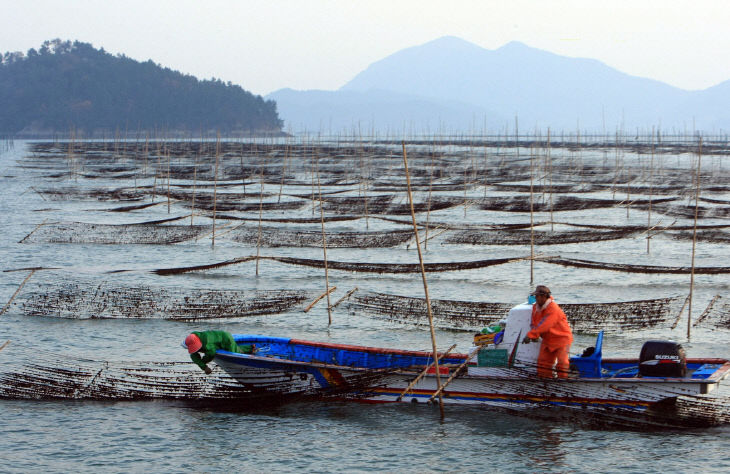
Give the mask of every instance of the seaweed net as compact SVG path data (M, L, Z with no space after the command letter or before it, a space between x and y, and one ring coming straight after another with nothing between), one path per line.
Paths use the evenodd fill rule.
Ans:
M673 217L685 219L694 219L696 210L698 219L725 219L730 218L730 206L722 207L717 206L715 207L700 206L696 209L694 204L689 205L669 204L654 204L651 211ZM636 206L642 208L647 206Z
M693 324L694 326L707 327L726 329L730 329L730 300L717 294L710 302L706 308Z
M295 200L286 200L282 201L279 197L276 201L262 201L262 196L257 193L239 194L241 193L218 193L214 194L209 192L199 193L193 193L177 190L169 193L170 198L174 199L182 206L199 210L222 212L238 211L242 212L263 211L278 211L299 210L307 204L307 201L299 199ZM166 192L156 193L163 198L167 196ZM263 197L269 198L275 195L264 193Z
M260 233L258 228L244 228L240 227L227 234L227 237L236 242L248 244L254 246L258 244L270 247L323 247L322 231L295 230L272 227L262 227ZM413 231L402 231L372 232L326 232L326 247L331 248L378 248L393 247L413 239Z
M601 331L608 333L620 333L628 331L638 331L651 328L670 328L674 323L685 297L673 297L645 300L591 304L560 304L574 330L579 332L594 333Z
M712 231L708 230L697 231L696 237L697 241L704 242L717 243L730 244L730 233L720 230ZM668 233L674 240L691 241L695 238L694 233L686 231L684 232L670 232Z
M481 200L478 206L483 210L487 210L509 212L519 212L528 213L532 210L534 212L563 211L572 211L590 209L608 208L626 204L621 200L594 199L569 196L553 195L552 199L548 198L540 198L540 195L536 195L531 206L530 196L516 196L510 197L485 199ZM667 198L663 199L653 199L652 203L656 204L675 200L677 198ZM647 204L650 200L636 200L631 203L637 207Z
M19 348L11 345L0 354L3 363L0 372L0 398L8 399L131 400L178 400L198 405L219 402L230 408L244 408L248 405L232 407L233 402L264 404L274 404L311 398L342 397L356 398L365 388L375 386L389 372L384 370L367 371L348 378L346 384L330 388L322 388L317 384L293 385L291 374L273 374L269 371L252 369L248 375L249 380L259 379L258 383L245 385L212 364L213 373L207 376L189 360L185 362L148 362L74 359L43 350Z
M559 257L543 257L539 259L545 262L570 267L587 268L616 271L631 273L662 274L689 274L693 271L691 267L672 267L641 265L622 264L618 263L596 262L587 260L563 258ZM730 273L730 267L694 267L694 274L723 274Z
M608 333L619 333L629 331L637 331L649 328L669 327L673 324L683 298L679 297L609 303L587 304L560 304L575 332L596 333L602 330ZM427 307L425 299L372 292L359 292L348 298L347 306L351 314L363 314L404 324L428 325ZM431 299L434 323L438 328L459 330L477 330L495 323L505 317L514 304Z
M328 197L322 199L324 212L334 212L342 214L358 214L363 215L367 214L378 215L409 215L411 211L410 205L406 202L393 202L395 195L374 195L372 196L344 197ZM424 202L414 202L414 211L417 212L435 211L450 208L464 203L464 198L455 197L434 196Z
M349 298L346 304L350 313L355 315L363 314L394 322L419 325L428 325L427 306L424 298L416 298L365 291L358 291ZM447 329L467 329L471 330L483 327L504 318L513 305L504 303L473 302L437 299L431 299L431 307L435 326Z
M156 225L152 223L130 224L98 224L75 222L56 223L42 224L20 241L20 243L63 243L104 244L172 244L192 240L211 232L213 226L207 225Z
M465 230L448 235L445 239L445 243L452 244L493 245L526 245L533 241L538 245L550 245L615 240L632 237L641 231L633 229L629 230L593 231L558 232L519 230L488 231L482 230Z
M678 395L652 404L645 412L621 407L593 407L588 410L582 408L578 402L576 407L554 407L546 403L538 409L532 409L527 412L523 410L504 410L513 415L556 422L569 423L598 430L615 429L633 431L656 431L718 427L730 425L730 397L694 395Z
M299 290L259 290L255 291L184 289L156 287L125 287L105 282L97 285L74 282L67 282L55 287L28 292L22 300L21 309L27 316L44 316L74 319L104 319L115 318L160 319L190 321L220 318L236 318L286 312L314 297L314 292Z
M57 201L83 201L87 200L92 201L140 201L146 198L147 194L140 188L129 188L109 189L105 188L89 189L80 189L73 187L60 187L62 188L44 189L37 189L33 188L44 200Z

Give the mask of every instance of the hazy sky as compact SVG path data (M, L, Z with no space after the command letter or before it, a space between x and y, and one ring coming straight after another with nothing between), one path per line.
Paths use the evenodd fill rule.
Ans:
M456 36L488 49L495 49L512 40L565 56L594 58L625 73L656 79L684 89L703 89L730 79L730 0L574 0L444 0L440 1L424 0L122 0L0 0L0 52L36 49L46 40L57 38L82 41L142 61L148 60L205 79L214 77L241 85L245 89L262 95L281 88L336 90L373 62L406 47L418 45L446 35Z

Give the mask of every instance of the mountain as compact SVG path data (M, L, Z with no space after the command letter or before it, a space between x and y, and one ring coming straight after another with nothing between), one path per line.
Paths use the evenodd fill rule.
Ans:
M279 105L279 112L291 129L298 131L333 133L344 132L351 135L368 134L375 129L382 133L392 132L399 134L404 132L424 133L447 133L459 130L479 131L485 129L484 117L490 117L487 125L491 128L503 124L500 117L484 108L458 102L425 98L409 94L378 90L358 91L324 91L320 90L298 91L290 89L282 89L267 95L267 99L276 101Z
M0 134L22 136L42 136L56 133L67 134L71 129L86 136L105 134L109 136L117 131L132 133L157 130L161 133L182 133L219 132L227 134L264 132L271 133L280 132L282 123L278 116L275 103L254 95L238 86L218 80L202 80L159 66L150 61L141 63L121 55L114 56L85 43L54 40L45 42L39 51L32 49L25 55L21 53L4 53L0 66Z
M625 74L593 59L570 58L533 48L518 42L511 42L495 50L488 50L458 38L450 36L399 51L371 65L327 98L327 106L336 109L354 93L370 94L374 91L394 97L404 95L439 106L408 111L408 119L414 123L433 122L439 111L446 108L469 115L467 122L494 124L500 129L513 127L516 117L522 130L550 127L554 130L612 133L617 130L632 131L636 129L650 131L652 127L682 131L695 126L709 131L730 128L730 114L727 107L730 97L730 84L724 83L703 91L686 91L658 81ZM303 103L311 92L305 91L279 98L278 91L271 97L276 97L284 120L291 123L288 113L292 101ZM464 129L461 123L440 122L447 128ZM358 118L372 120L377 124L378 118L363 114ZM324 102L312 114L323 114ZM484 110L484 115L473 120L472 115ZM388 101L379 103L379 108L388 109ZM347 120L354 120L358 117L353 114Z

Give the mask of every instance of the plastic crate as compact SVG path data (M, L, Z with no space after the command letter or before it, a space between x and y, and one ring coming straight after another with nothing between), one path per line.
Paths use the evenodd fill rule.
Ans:
M483 348L478 352L478 367L507 367L508 363L508 353L507 349Z

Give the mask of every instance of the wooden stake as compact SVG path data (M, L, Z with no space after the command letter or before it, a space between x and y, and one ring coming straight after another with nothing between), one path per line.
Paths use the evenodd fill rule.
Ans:
M213 214L212 244L213 247L215 243L215 237L217 197L217 180L219 164L220 144L220 132L217 132L216 152L215 159L214 184Z
M329 288L326 292L317 297L312 303L303 310L305 313L309 311L313 306L330 293L336 290L336 286L334 286Z
M433 361L425 368L423 370L406 388L399 396L396 401L400 402L407 393L411 391L412 387L416 385L423 377L434 365L435 361ZM441 354L438 358L439 361L453 350L457 346L454 343L448 350Z
M197 160L199 156L199 152L195 154L194 163L194 177L192 197L191 212L191 220L190 224L192 228L193 225L194 214L195 204L196 187L197 175Z
M695 267L696 239L697 241L697 225L699 204L700 188L701 159L702 153L702 138L700 137L699 142L697 171L696 176L696 201L694 219L691 265L691 274L689 298L688 311L687 338L689 341L690 335L692 309L692 301L694 281Z
M649 234L651 227L652 200L653 196L653 165L655 150L655 146L654 142L655 132L654 128L652 128L651 143L651 157L649 175L649 201L648 205L647 228L647 254L650 254L650 241L651 237Z
M2 345L1 347L0 345L0 351L4 349L10 342L10 340L8 340L3 344Z
M402 146L405 171L407 183L407 188L411 214L419 260L427 307L433 354L439 398L439 406L442 420L444 416L443 400L441 394L441 380L439 370L437 349L431 304L428 289L426 275L419 238L411 189L410 177L408 167L407 155L404 140Z
M5 313L11 304L12 302L19 293L23 287L35 272L34 268L28 275L21 284L12 296L8 302L3 308L0 312L0 316Z
M171 201L170 196L170 156L169 151L167 148L167 144L165 141L164 149L165 147L165 152L167 156L167 200L168 214L170 214Z
M534 148L531 149L530 164L530 220L531 254L530 263L530 285L533 286L534 276L534 195L533 191L534 173Z
M340 304L346 299L350 297L354 292L358 291L358 287L356 287L349 291L341 298L334 304L330 307L333 309L337 307Z
M316 150L314 152L317 183L319 201L321 224L323 254L325 274L327 302L328 320L328 326L331 326L332 321L331 306L329 288L327 257L327 247L325 227L323 206L322 205L322 200L320 180L318 165L318 154Z
M260 198L258 227L257 248L256 270L255 271L256 276L260 275L259 274L259 264L260 248L262 233L262 214L264 187L264 167L265 163L262 157L260 161ZM257 148L254 142L254 151L257 151Z
M439 387L437 391L430 397L429 402L430 402L437 396L441 397L441 393L445 388L455 377L459 375L460 371L468 364L469 360L473 358L479 351L482 347L477 347L470 353L468 355L465 361L455 369L451 375L443 385Z

